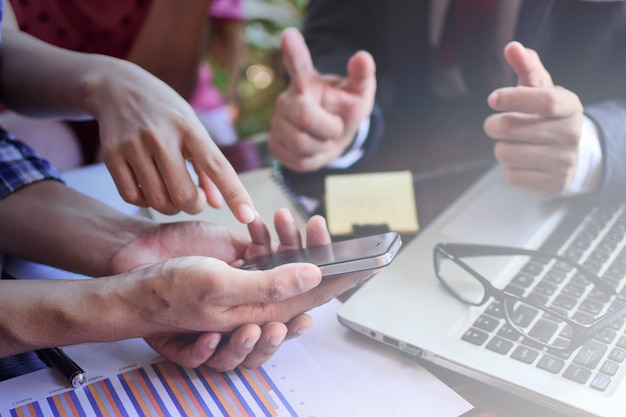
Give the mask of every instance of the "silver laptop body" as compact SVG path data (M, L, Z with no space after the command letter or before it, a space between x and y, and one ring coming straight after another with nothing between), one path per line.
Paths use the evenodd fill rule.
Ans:
M440 242L455 242L513 246L538 249L565 217L567 205L561 201L543 201L524 190L514 188L506 182L501 168L495 166L414 239L406 245L391 265L377 274L345 302L337 315L344 325L370 338L396 348L403 352L511 392L570 415L626 416L626 384L622 383L626 369L626 361L619 363L619 357L610 359L618 365L610 379L610 384L603 390L591 388L589 383L599 371L594 370L590 379L584 383L571 381L563 376L563 371L556 374L537 367L543 352L533 362L528 363L512 358L511 353L501 354L485 348L486 342L480 346L461 340L464 334L484 312L485 307L471 307L454 298L439 282L435 275L433 264L433 247ZM514 273L512 265L498 263L487 267L487 274L502 280L511 280ZM621 350L615 345L624 333L623 327L601 360L605 362L614 349ZM571 362L571 358L565 361L566 368Z

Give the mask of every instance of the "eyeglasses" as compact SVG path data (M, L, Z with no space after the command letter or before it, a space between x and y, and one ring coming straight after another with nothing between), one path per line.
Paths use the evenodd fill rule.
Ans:
M613 323L626 313L626 305L610 284L579 264L563 256L537 251L511 247L467 244L439 243L434 250L434 263L436 276L447 290L461 302L474 306L483 306L491 297L502 306L503 314L508 324L527 340L546 348L568 353L578 348L605 327ZM545 288L536 288L542 284L533 281L529 274L522 273L513 278L514 282L528 284L527 289L507 283L504 289L498 288L474 268L481 267L494 271L494 261L500 266L522 269L538 273L542 276L549 274L554 281L560 281L567 288L566 295L548 294L556 285ZM471 268L469 257L476 266ZM500 277L493 277L496 283Z

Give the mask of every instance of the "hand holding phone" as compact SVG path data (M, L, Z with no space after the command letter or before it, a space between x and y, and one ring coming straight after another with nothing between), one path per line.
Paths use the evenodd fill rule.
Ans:
M244 263L241 269L254 270L261 270L270 269L285 263L304 262L313 263L321 269L323 277L327 277L380 268L386 266L391 262L402 245L401 236L393 231L385 233L335 242L329 245L316 246L295 250L291 250L255 257Z

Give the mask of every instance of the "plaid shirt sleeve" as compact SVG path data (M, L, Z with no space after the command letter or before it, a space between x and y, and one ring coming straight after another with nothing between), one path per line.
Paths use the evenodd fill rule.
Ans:
M30 148L16 139L4 130L0 129L0 199L25 186L34 182L47 179L56 180L62 182L60 175L51 165L50 163L38 155Z

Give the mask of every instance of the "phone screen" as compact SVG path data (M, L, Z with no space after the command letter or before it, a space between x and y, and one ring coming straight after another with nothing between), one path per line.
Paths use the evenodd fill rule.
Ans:
M352 239L336 242L329 245L317 246L302 249L279 252L269 255L252 258L242 266L243 269L254 270L270 269L281 264L297 262L306 262L315 264L321 268L324 276L328 276L382 267L390 263L401 245L401 239L399 234L394 232L380 234Z

